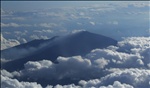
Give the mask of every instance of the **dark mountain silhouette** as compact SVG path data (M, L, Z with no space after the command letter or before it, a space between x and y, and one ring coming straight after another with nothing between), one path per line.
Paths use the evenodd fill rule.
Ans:
M57 59L58 56L62 56L67 57L78 55L84 55L88 53L93 49L98 48L105 48L110 45L116 45L117 43L117 41L111 38L96 34L85 31L80 32L76 33L61 37L54 37L50 39L46 40L36 40L29 42L25 44L19 45L15 47L8 49L2 51L3 57L3 58L7 57L8 53L10 54L11 51L15 50L12 56L14 60L10 61L6 63L2 64L2 68L3 68L9 71L19 70L23 69L25 63L29 61L34 61L46 59L50 60L55 63L57 63L56 59ZM14 54L16 54L17 57L16 58ZM24 53L26 54L23 54Z

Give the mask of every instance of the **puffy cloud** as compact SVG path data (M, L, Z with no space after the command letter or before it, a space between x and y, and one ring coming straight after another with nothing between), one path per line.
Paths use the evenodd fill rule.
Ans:
M95 79L87 81L82 80L78 83L83 86L83 88L95 87L106 88L125 88L123 87L128 88L148 88L146 87L150 86L149 81L150 83L150 70L140 69L124 69L122 70L118 69L116 71L116 69L111 71L113 72L105 76L100 79ZM122 83L124 84L121 84ZM108 87L105 87L106 86Z
M51 60L31 61L27 62L24 66L25 67L22 71L14 72L10 73L4 70L2 70L3 81L2 85L7 84L7 85L16 86L9 83L6 83L10 80L18 84L19 87L21 85L26 86L26 84L33 85L39 85L35 83L21 82L20 82L15 79L10 79L15 77L20 79L26 77L36 81L38 79L55 80L59 80L67 78L71 78L69 79L74 80L80 81L79 82L80 87L74 84L70 84L66 85L58 84L56 86L48 85L47 88L68 88L72 87L79 88L77 87L86 88L92 87L109 88L135 88L147 88L150 84L150 72L149 68L150 68L149 52L150 48L149 44L150 38L148 37L131 37L119 42L118 41L118 46L109 46L108 48L104 49L95 49L85 56L83 56L61 57L61 56L57 58L58 63L57 64L50 61Z
M79 86L77 86L73 84L67 85L59 85L59 84L55 86L48 85L46 88L82 88Z
M1 70L1 75L11 78L15 77L14 76L14 75L5 70Z
M122 84L118 81L115 81L113 85L109 85L106 87L107 86L102 86L99 88L135 88L133 86L126 84Z
M150 62L150 58L149 60L150 56L150 37L132 37L128 38L125 38L124 41L122 41L118 42L118 47L119 47L117 51L119 51L133 54L142 56L143 58L144 59L140 59L145 63L145 66L149 64Z
M136 69L138 68L134 69L130 68L132 69L128 69L116 70L118 71L114 70L112 71L114 72L100 79L104 82L103 83L105 82L105 84L109 84L115 80L117 80L121 82L122 83L130 84L131 85L135 87L136 88L142 88L140 87L144 88L150 86L149 81L150 83L150 70L142 69Z
M57 58L58 64L55 64L48 60L36 61L32 62L30 61L25 64L25 69L21 71L20 75L21 74L23 76L29 76L29 77L34 79L37 78L54 79L62 79L66 78L77 79L84 78L82 79L87 79L92 75L93 77L97 77L101 75L97 74L101 72L99 71L106 66L104 65L107 65L107 61L103 60L105 59L100 59L93 62L93 63L88 59L84 59L80 56L74 56L72 57L59 57ZM99 64L103 62L106 62L102 64ZM37 74L34 73L39 73ZM95 64L96 63L98 64ZM86 73L88 74L85 74Z
M5 70L1 70L1 75L6 77L13 78L17 76L19 77L20 75L20 73L16 71L12 72L11 73Z
M145 38L141 37L141 38L129 38L122 41L118 43L118 46L110 46L106 49L95 49L93 50L88 54L84 57L79 56L65 57L61 57L61 56L57 58L58 63L57 64L53 63L49 60L35 61L30 61L25 64L25 69L22 70L18 72L19 76L17 77L27 77L34 80L38 79L42 79L53 80L51 79L59 80L67 78L69 78L73 80L88 80L90 81L81 81L78 83L85 87L85 88L90 86L91 87L100 87L100 86L108 88L118 87L120 86L132 88L132 86L138 88L144 84L144 85L149 86L148 81L149 83L149 74L150 76L149 70L145 70L145 66L149 67L149 62L146 62L149 60L148 55L149 46L147 43L148 40L149 42L149 38ZM127 53L125 49L127 48L130 52L131 53ZM99 79L93 80L89 80L89 79L93 79L96 78L101 78ZM111 68L119 68L117 69L110 69ZM60 86L62 85L58 85L56 86ZM130 41L133 40L134 39L134 41ZM107 70L107 69L109 69L111 70ZM125 68L130 68L128 69Z
M81 86L77 86L74 84L63 85L57 84L56 86L48 85L45 87L40 86L42 85L35 83L37 82L22 82L24 81L21 82L16 79L12 78L17 75L18 75L17 72L13 72L11 73L5 70L1 70L1 87L3 88L7 87L16 88L81 88ZM44 63L40 62L43 64L50 64L46 62Z
M28 82L20 82L16 79L12 79L8 77L4 76L1 75L1 87L4 88L42 88L42 86L41 85L36 83L37 82L30 82L32 83Z
M145 49L150 47L150 42L149 44L150 40L150 37L128 37L126 38L122 41L118 42L118 46L122 49L128 49L129 50L137 48L140 49ZM139 51L140 51L140 50L139 49Z
M82 81L80 81L78 86L74 84L62 85L57 84L56 86L48 85L47 84L46 88L71 88L69 87L76 88L99 88L97 87L102 88L142 88L140 87L144 88L148 88L146 87L150 86L149 81L150 83L150 70L140 69L135 68L137 69L130 68L132 69L121 69L117 68L119 69L113 68L115 69L108 69L108 70L106 69L109 73L105 76L99 79L92 79L88 81L80 80ZM9 87L8 86L13 88L17 86L18 87L19 85L19 88L28 88L29 85L30 87L31 88L41 88L41 85L36 83L37 82L20 82L16 79L9 78L11 73L6 72L6 71L4 72L8 74L6 75L1 74L3 75L1 75L2 83L2 87L7 87L5 86ZM40 62L43 64L52 64L48 62L49 63L44 63ZM42 68L41 66L37 64L37 67Z
M96 64L97 64L99 68L103 68L107 65L108 65L109 60L103 59L105 58L101 58L99 59L98 59L94 61L95 63Z
M132 67L137 67L142 66L142 62L141 59L143 59L143 57L137 54L131 54L119 52L107 49L94 49L96 50L92 50L91 53L87 54L87 55L86 57L92 60L94 60L92 59L96 60L100 58L104 58L109 61L109 65L107 66L112 67L117 67L121 68ZM139 64L139 59L140 61L141 63L140 62ZM138 63L135 63L136 62Z

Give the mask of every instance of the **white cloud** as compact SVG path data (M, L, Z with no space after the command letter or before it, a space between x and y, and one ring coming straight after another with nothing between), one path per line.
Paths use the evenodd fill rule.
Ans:
M59 64L55 64L48 60L39 61L33 62L27 62L25 65L25 69L21 71L21 74L26 76L27 75L32 78L34 79L35 78L39 78L52 79L55 78L53 79L58 79L69 78L67 77L74 79L74 78L78 78L83 77L81 78L86 78L88 74L86 75L85 76L84 72L88 72L88 71L92 70L92 63L87 59L83 59L83 58L79 56L76 56L67 58L63 57L58 57L58 59L57 59ZM37 73L39 74L34 74ZM44 74L43 72L44 70ZM25 72L27 73L24 73Z
M20 44L20 42L14 39L8 39L8 40L4 38L2 34L1 35L1 50L9 48Z
M4 88L42 88L42 86L41 85L36 83L37 82L30 82L32 83L28 82L20 82L16 79L12 79L8 77L4 76L1 75L1 87Z
M108 65L109 60L103 59L105 58L101 58L99 59L98 59L94 61L95 63L96 64L97 64L99 68L103 68L107 65Z
M130 68L132 69L123 69L119 71L120 70L115 71L114 69L113 73L110 74L100 79L103 81L105 81L106 85L107 84L110 82L112 82L116 80L121 81L119 82L129 84L135 87L136 88L144 87L145 85L145 87L148 86L146 87L150 86L148 83L149 83L150 79L150 70L140 69L134 69Z
M72 33L76 33L84 31L87 31L83 29L79 30L73 30Z
M57 24L53 23L42 23L38 25L42 27L51 28L57 26Z
M91 60L96 60L100 58L104 58L109 61L109 67L117 67L121 68L132 67L137 67L141 66L141 63L137 62L138 63L135 63L139 58L140 60L144 58L143 57L139 55L137 55L119 52L107 49L94 49L96 50L92 50L91 53L87 54L87 56L85 56Z
M145 64L145 66L150 63L150 58L149 60L150 54L150 42L149 44L150 40L150 37L129 37L131 38L127 38L123 41L118 42L118 48L119 46L118 51L130 53L137 55L139 55L143 57L143 59L141 59Z
M15 77L14 76L14 75L5 70L1 70L1 75L11 78Z
M1 23L1 27L30 27L32 25L26 24L22 24L12 23L8 23L4 24L6 23Z
M90 22L91 25L95 25L95 22Z
M150 86L149 81L150 83L150 72L149 70L141 69L125 69L121 70L113 70L113 72L105 76L100 79L95 79L87 81L82 80L78 83L83 86L83 88L95 87L106 88L125 88L123 87L128 88L128 87L131 88L142 88L140 87L144 88ZM103 86L105 85L108 85L107 87ZM112 85L109 84L114 84ZM121 84L122 83L124 84Z
M79 86L77 86L73 84L67 85L61 85L57 84L56 86L50 86L52 85L45 87L48 88L82 88Z
M135 88L133 86L126 84L122 84L118 81L115 81L113 85L103 86L99 87L102 88Z
M30 36L31 40L40 39L50 39L45 35L39 35L41 36L34 34Z
M2 17L3 20L13 20L24 21L26 19L22 17Z
M43 29L41 30L34 30L34 32L43 33L53 33L53 30L47 29Z

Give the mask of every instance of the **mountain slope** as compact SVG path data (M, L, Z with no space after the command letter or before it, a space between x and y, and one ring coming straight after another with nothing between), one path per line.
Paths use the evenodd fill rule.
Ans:
M26 44L26 46L30 46L29 48L29 49L24 48L25 47L19 47L23 45L20 45L15 47L15 48L18 47L16 52L20 52L22 51L20 50L27 49L24 51L28 52L28 54L22 55L21 54L21 58L18 58L12 61L6 63L2 65L2 69L3 68L10 71L18 70L23 69L24 64L29 61L34 61L46 59L51 60L53 62L57 62L56 60L58 56L62 56L66 57L78 55L84 55L88 53L93 49L98 48L105 48L110 45L116 45L117 43L117 41L112 39L111 38L96 34L85 31L83 31L81 32L75 33L67 36L59 37L47 40L45 40L39 41L41 40L33 41L32 42ZM35 47L33 46L35 45L31 45L34 44L39 45ZM34 48L34 50L30 49L31 47L34 47ZM17 54L19 57L19 53ZM8 48L7 53L9 50Z

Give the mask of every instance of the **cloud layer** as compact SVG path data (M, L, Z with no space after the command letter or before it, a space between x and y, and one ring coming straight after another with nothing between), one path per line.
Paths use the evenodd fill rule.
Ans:
M2 17L1 25L2 33L5 37L7 39L13 39L18 41L23 44L19 38L23 38L27 41L30 41L36 39L45 39L50 38L56 35L64 35L69 33L74 30L87 30L93 32L94 32L105 35L111 37L115 39L121 40L121 37L132 36L149 36L149 3L147 2L106 2L102 3L98 2L90 3L89 4L84 2L84 5L77 7L79 6L61 7L37 9L37 7L35 10L27 9L25 12L24 10L18 11L16 9L13 11L5 8L4 4L1 9ZM9 6L13 8L14 8L13 4ZM66 2L67 6L71 4ZM76 1L76 3L72 3L75 4L79 5ZM18 9L22 9L21 7ZM6 47L4 48L8 48L10 47ZM22 8L25 9L27 8Z
M65 85L58 84L53 87L57 88L62 87L60 88L80 87L85 88L90 87L111 88L118 88L122 87L129 88L147 88L150 84L150 70L149 51L150 47L148 43L150 39L149 37L131 37L119 42L118 41L118 46L110 46L106 49L96 49L91 51L90 53L83 57L83 56L61 57L61 56L57 58L58 63L52 63L52 62L48 60L34 61L30 61L23 65L26 68L17 72L12 72L10 73L4 70L1 71L2 75L2 82L3 86L14 86L15 84L24 86L29 85L35 85L41 87L42 84L40 85L36 83L20 82L16 80L22 78L26 77L31 79L35 81L39 79L50 80L61 80L69 78L71 80L75 80L79 83L78 84L74 83ZM50 88L54 85L51 85L47 84L47 88ZM9 81L14 81L14 85L10 84ZM17 78L18 79L13 79L13 78Z

